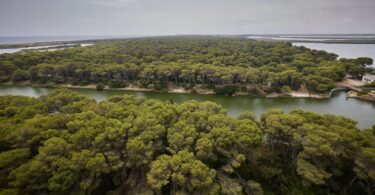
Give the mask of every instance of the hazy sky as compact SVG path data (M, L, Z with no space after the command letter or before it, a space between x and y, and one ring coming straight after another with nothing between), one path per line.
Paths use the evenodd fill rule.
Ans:
M375 33L375 0L0 0L0 36L20 35L139 35L196 34L238 34L265 33L269 34L288 33Z

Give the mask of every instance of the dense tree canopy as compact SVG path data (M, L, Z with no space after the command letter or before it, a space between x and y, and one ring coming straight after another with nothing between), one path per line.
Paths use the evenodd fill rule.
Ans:
M130 96L114 96L105 101L99 103L75 92L64 90L58 90L48 95L37 98L14 96L0 97L0 194L191 194L373 194L375 183L375 129L359 130L355 122L347 118L330 115L321 115L297 110L286 114L279 110L271 110L263 114L259 122L254 115L246 112L237 117L228 116L225 109L215 103L207 102L188 101L181 104L141 99Z
M108 85L112 87L123 87L129 84L160 89L171 84L192 88L196 85L203 86L213 86L232 85L245 90L262 87L267 91L278 91L284 86L296 89L305 84L309 90L319 92L326 92L335 86L334 82L342 80L348 73L358 78L366 72L364 65L373 61L369 58L347 59L337 60L337 55L323 51L312 50L302 47L291 46L291 43L257 41L244 38L202 37L180 36L182 37L163 37L128 39L115 41L101 42L89 47L79 47L47 52L43 51L27 51L11 54L0 54L0 82L18 82L29 81L37 83L58 84L66 83L86 85L91 83Z

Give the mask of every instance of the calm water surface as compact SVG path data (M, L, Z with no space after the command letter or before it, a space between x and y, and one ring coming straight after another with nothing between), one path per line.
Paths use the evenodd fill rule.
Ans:
M301 109L318 113L342 115L353 119L359 122L359 127L364 128L368 128L375 124L375 103L371 102L348 98L346 98L346 92L339 92L333 97L329 99L289 98L254 98L243 96L232 97L212 95L186 94L155 93L149 92L138 92L116 91L98 91L90 89L72 89L75 91L79 92L97 100L98 101L102 101L111 96L116 95L133 95L138 97L158 99L164 101L172 101L178 103L193 99L199 101L212 101L221 105L227 109L229 114L236 117L240 112L249 111L255 113L259 118L262 112L275 108L281 109L287 112L297 109ZM44 88L21 86L0 86L0 96L9 95L18 95L38 97L49 93L57 89L49 88Z
M337 44L317 43L293 43L293 45L298 46L303 46L312 49L321 50L325 50L325 51L338 54L340 58L352 58L365 57L369 57L375 60L375 44Z
M47 50L39 50L42 51L52 51L64 49L69 48L69 46L73 46L77 44L64 44L62 45L57 45L39 46L30 47L14 48L0 49L0 54L7 53L14 53L25 50L38 49L45 49ZM94 44L89 43L87 44L78 44L82 47L84 47L94 45ZM67 47L58 48L54 48L52 47L57 47L60 46L65 46ZM50 49L46 49L48 48L52 48Z
M122 38L126 38L139 37L137 36L116 35L110 35L108 36L0 36L0 44L10 44L29 43L44 42L65 41L69 41L88 40L101 39Z

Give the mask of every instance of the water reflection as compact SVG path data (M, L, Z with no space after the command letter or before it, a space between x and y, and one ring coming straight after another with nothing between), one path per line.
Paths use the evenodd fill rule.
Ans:
M246 96L239 96L233 97L210 95L186 94L155 93L151 92L137 92L115 91L99 91L88 89L72 89L75 91L79 92L97 100L98 101L102 101L113 95L133 95L138 97L158 99L164 101L171 101L178 103L193 99L199 101L212 101L220 104L227 109L229 114L233 116L236 116L245 111L249 111L255 113L259 118L262 113L270 109L281 109L287 112L297 109L300 109L325 114L331 114L342 115L358 121L361 128L370 128L375 122L374 118L375 114L375 103L350 98L346 98L346 92L338 92L330 99L319 99L297 98L254 98ZM22 95L36 97L47 94L55 90L52 88L41 88L22 86L0 86L0 95Z

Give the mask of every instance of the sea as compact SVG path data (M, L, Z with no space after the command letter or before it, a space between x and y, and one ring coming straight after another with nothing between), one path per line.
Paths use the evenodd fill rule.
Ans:
M0 44L13 44L30 43L45 42L66 41L72 41L87 40L102 39L123 38L128 38L141 37L139 36L119 35L108 35L106 36L0 36Z

